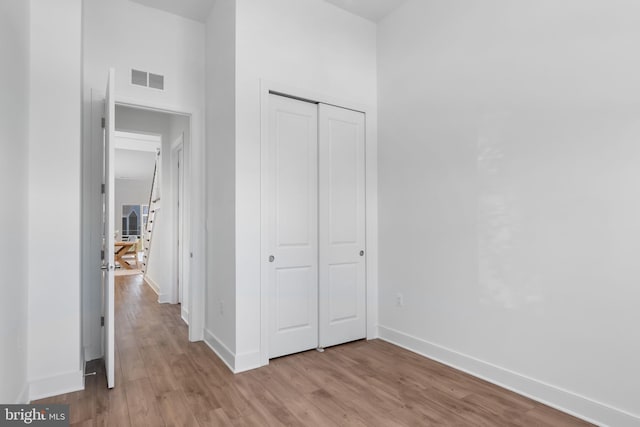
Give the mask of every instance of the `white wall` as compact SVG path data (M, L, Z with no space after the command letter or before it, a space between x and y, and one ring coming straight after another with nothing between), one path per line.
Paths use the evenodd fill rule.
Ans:
M583 0L522 2L491 0L481 2L411 0L379 25L379 49L380 327L381 336L602 423L619 426L640 424L640 334L639 285L640 277L640 105L640 59L634 53L639 35L640 4L628 1ZM396 294L404 295L404 306L396 307Z
M259 362L260 338L260 159L260 80L270 81L305 91L337 98L375 108L377 101L376 74L376 25L319 0L237 0L236 99L236 322L236 370L242 370L257 366ZM374 115L367 120L376 121Z
M92 89L96 98L102 97L105 89L108 69L113 66L116 71L116 97L118 101L124 101L166 109L192 113L193 141L197 153L201 152L203 128L202 113L204 106L204 24L125 0L114 0L106 2L99 0L83 0L83 87L84 91L83 116L84 147L83 154L83 195L85 202L83 206L83 282L85 291L83 301L84 348L91 357L100 357L100 274L98 258L100 253L99 224L101 201L99 194L100 179L98 175L101 153L99 149L101 134L99 127L100 105L97 101L92 104ZM135 68L165 75L165 90L161 91L130 85L130 68ZM194 191L202 191L202 171L197 163L194 167ZM194 251L196 260L203 255L201 245L196 241ZM196 280L203 280L197 274ZM92 117L92 107L96 110Z
M235 58L236 0L216 0L206 26L206 155L207 251L205 327L205 340L232 367L236 344L235 329L236 322L235 269L235 130Z
M28 365L31 399L83 388L83 365L81 356L80 293L80 152L81 126L81 0L31 0L31 43L29 115L30 120L28 190L28 225L23 231L23 238L28 238L29 282L28 307Z
M0 223L5 225L3 236L11 245L1 245L0 250L0 269L2 273L0 307L0 376L0 403L26 403L28 399L27 374L27 269L28 259L27 238L28 144L29 55L30 20L29 15L29 2L22 0L8 0L0 3L0 94L0 179L0 196L3 206L0 210Z
M113 0L106 2L99 0L84 0L84 87L104 90L108 68L114 67L116 71L116 96L130 98L140 101L167 106L180 106L201 107L204 103L202 89L204 85L204 27L202 23L138 4L127 0ZM165 75L165 91L160 91L129 84L131 68Z

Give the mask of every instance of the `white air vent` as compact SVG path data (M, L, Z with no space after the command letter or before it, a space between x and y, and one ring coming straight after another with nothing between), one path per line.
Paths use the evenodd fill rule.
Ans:
M131 83L136 85L147 86L147 73L143 71L132 69L131 72Z
M149 77L148 86L152 88L163 90L164 88L164 77L165 76L156 74L150 73L148 75Z
M131 84L141 86L148 87L161 90L164 90L164 77L165 76L144 71L137 70L135 69L131 69Z

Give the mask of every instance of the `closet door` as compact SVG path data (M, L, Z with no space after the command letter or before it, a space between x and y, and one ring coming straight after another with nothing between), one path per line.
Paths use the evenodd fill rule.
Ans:
M320 104L319 109L319 332L319 347L326 347L366 337L366 292L365 237L365 121L363 113L332 106Z
M315 104L274 95L269 96L269 123L267 173L267 187L268 237L269 259L264 261L268 263L269 315L269 358L316 348L318 344L318 146L318 110Z

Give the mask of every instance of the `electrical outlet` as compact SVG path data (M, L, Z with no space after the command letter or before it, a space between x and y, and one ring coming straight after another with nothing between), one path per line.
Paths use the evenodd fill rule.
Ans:
M404 305L404 298L402 293L398 293L396 296L396 307L403 307Z

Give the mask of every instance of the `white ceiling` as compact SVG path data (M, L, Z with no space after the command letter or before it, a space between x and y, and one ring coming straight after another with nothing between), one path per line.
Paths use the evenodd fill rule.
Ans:
M115 133L114 147L115 151L115 179L152 180L155 164L156 154L161 147L161 136L157 135L120 131L118 129Z
M149 7L156 8L177 15L205 23L215 0L129 0Z
M156 8L174 14L198 21L205 22L211 10L213 4L216 0L129 0L150 7ZM406 0L323 0L345 10L375 22L379 21L400 6Z
M325 0L325 1L350 12L375 22L379 22L383 18L399 7L406 0Z
M116 179L125 179L146 180L151 181L154 169L156 156L154 152L137 151L124 149L115 149L115 175Z

